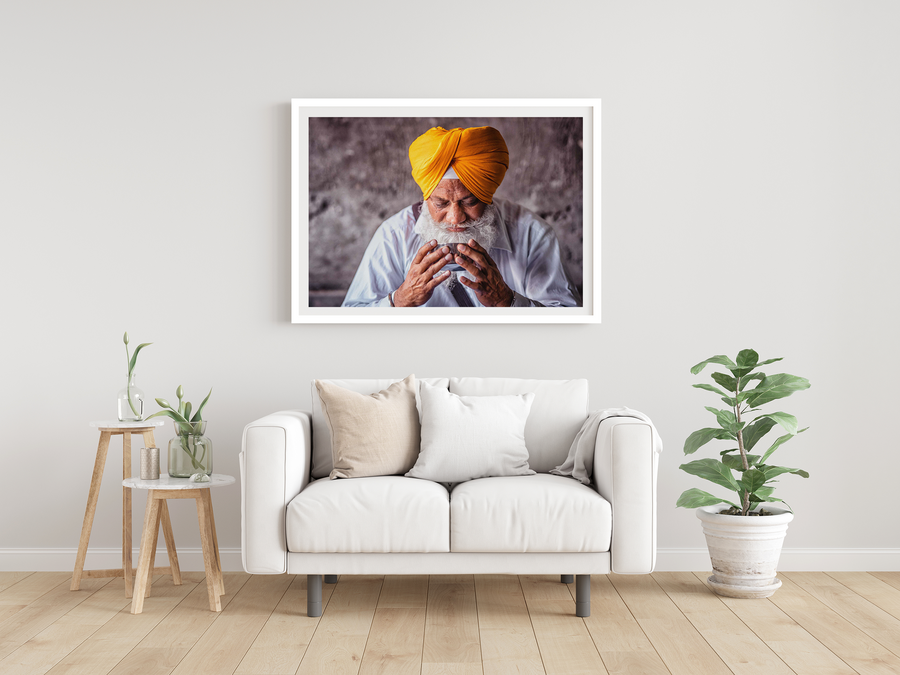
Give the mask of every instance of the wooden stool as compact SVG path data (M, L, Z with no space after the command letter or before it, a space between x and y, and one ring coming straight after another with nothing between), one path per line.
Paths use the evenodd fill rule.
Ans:
M123 486L122 509L122 567L117 569L95 570L83 570L111 437L120 434L123 440L123 479L132 476L131 434L142 434L145 448L155 446L154 428L163 425L162 419L138 422L92 422L91 425L100 429L100 435L71 586L71 590L79 590L82 578L124 577L126 597L132 597L133 574L132 555L132 490ZM170 566L153 570L159 574L171 574L176 585L182 584L176 556L170 556ZM164 509L161 518L167 544L174 552L174 541L168 511Z
M189 478L177 478L162 474L158 480L142 480L138 477L123 480L123 487L148 490L147 504L140 547L140 555L131 610L132 615L142 613L144 598L149 596L151 571L158 573L159 568L154 568L160 521L168 516L166 499L194 499L196 503L210 607L211 611L221 611L221 597L225 592L221 563L218 546L210 489L235 483L235 477L219 474L212 474L208 483L192 483ZM167 536L166 545L170 560L177 560L174 541Z

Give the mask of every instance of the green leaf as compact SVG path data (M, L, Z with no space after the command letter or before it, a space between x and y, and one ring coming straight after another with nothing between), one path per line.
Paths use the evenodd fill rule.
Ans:
M723 391L712 385L703 383L704 384L696 384L692 385L693 387L713 392L722 396L727 396L726 392Z
M729 368L735 367L734 362L728 357L724 355L716 355L697 364L691 368L691 373L695 375L702 371L705 366L712 363L717 364L724 365Z
M754 373L741 378L739 389L742 392L748 384L752 381L757 380L762 380L766 377L764 373L758 372L760 373Z
M736 492L739 490L739 485L733 475L731 470L722 462L718 460L710 458L704 458L681 465L679 468L692 475L694 475Z
M736 440L734 435L720 428L706 428L693 432L686 440L684 446L684 454L692 454L702 446L715 439L729 439Z
M777 374L764 378L757 387L753 389L746 399L747 403L752 407L757 407L772 401L789 396L797 391L808 389L811 385L807 379L787 374Z
M183 415L185 419L190 420L190 416L192 407L192 405L190 402L186 402L184 407L184 411Z
M206 404L211 396L212 388L209 391L209 392L200 405L194 415L191 421L194 422L202 421L201 413Z
M729 454L722 457L722 462L731 469L738 471L744 471L742 460L740 455L733 455ZM754 467L758 464L760 457L759 455L749 455L748 453L747 458L750 469Z
M786 474L787 473L799 475L807 479L810 475L805 470L785 467L777 466L766 466L764 467L760 467L766 477L767 482L780 475Z
M777 412L775 413L769 413L762 416L773 420L782 426L787 433L796 434L798 431L798 422L795 416L781 412Z
M775 421L767 417L760 417L742 431L742 435L745 451L751 450L760 439L767 434L776 423Z
M750 373L757 365L759 358L757 352L751 349L746 349L739 352L736 361L736 367L730 369L733 375L741 378Z
M130 376L134 370L139 352L145 347L153 343L141 343L135 350L131 357L128 369L128 375Z
M736 434L738 430L743 428L743 424L738 423L733 412L726 410L717 409L707 406L706 409L715 415L721 427L732 434Z
M163 408L167 408L172 409L172 407L168 402L167 400L160 398L156 398L155 400L158 405Z
M176 422L184 424L189 424L188 420L187 420L176 411L172 409L168 409L166 410L162 410L148 416L146 419L150 419L154 417L163 416L169 417L171 419Z
M764 473L758 469L754 468L743 473L741 479L738 483L741 489L750 493L754 493L765 485L766 481L766 477Z
M723 373L716 372L711 374L713 380L730 392L737 391L737 379Z
M761 464L765 464L766 460L782 445L794 437L794 434L785 434L777 439L773 444L763 455L760 461Z
M695 488L691 488L682 493L676 504L677 507L694 508L712 505L720 503L726 503L738 509L737 505L727 500L718 498L711 494L702 490Z
M759 367L773 363L783 360L783 357L779 357L777 358L771 359L758 363L756 367L758 368Z

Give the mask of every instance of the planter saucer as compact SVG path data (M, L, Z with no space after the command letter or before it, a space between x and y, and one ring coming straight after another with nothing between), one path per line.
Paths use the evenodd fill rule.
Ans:
M738 586L720 583L716 580L715 575L711 575L707 580L708 584L718 595L735 598L746 599L761 599L771 596L782 584L781 580L776 578L775 583L764 586Z

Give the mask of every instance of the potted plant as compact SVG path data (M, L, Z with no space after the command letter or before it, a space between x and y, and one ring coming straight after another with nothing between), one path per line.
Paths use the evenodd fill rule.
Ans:
M167 400L160 398L154 400L163 409L151 415L147 419L159 416L167 416L173 420L177 436L169 441L167 471L170 476L181 477L190 477L196 474L212 475L212 440L205 436L206 422L202 418L202 411L211 396L211 390L192 416L192 404L184 399L183 387L179 385L176 390L178 401L178 408L171 406Z
M767 375L757 369L783 359L777 358L760 362L757 351L746 349L739 352L735 361L724 355L711 357L691 368L692 374L698 374L709 364L722 365L728 372L712 372L714 384L696 384L692 386L717 394L728 408L705 407L716 417L718 426L695 431L685 440L684 453L689 456L712 440L726 440L730 446L713 457L693 460L679 466L685 472L705 479L736 494L733 502L696 488L687 489L676 502L679 507L696 508L706 536L714 573L709 579L710 586L719 594L731 597L748 598L769 597L782 583L776 578L776 567L787 525L793 518L792 510L768 505L782 500L774 496L774 484L783 474L794 474L808 479L807 471L771 464L770 457L785 443L807 429L799 429L796 417L784 412L761 412L761 406L808 388L810 384L807 379L783 373ZM785 431L762 454L752 454L753 449L777 425Z
M132 422L143 420L143 403L144 393L134 383L136 361L141 350L153 343L143 343L137 346L133 354L130 354L128 333L124 332L123 340L126 351L126 364L127 368L126 385L117 395L117 413L119 421Z

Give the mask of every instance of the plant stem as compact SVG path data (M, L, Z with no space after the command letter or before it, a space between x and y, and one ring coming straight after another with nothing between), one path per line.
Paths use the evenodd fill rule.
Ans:
M749 470L749 465L743 440L741 425L741 415L740 404L738 397L740 390L740 377L736 378L735 404L734 408L735 416L738 426L737 434L738 448L741 456L742 466L744 471ZM746 491L740 491L742 506L742 515L748 515L749 509L749 493Z

